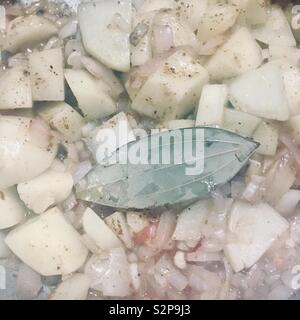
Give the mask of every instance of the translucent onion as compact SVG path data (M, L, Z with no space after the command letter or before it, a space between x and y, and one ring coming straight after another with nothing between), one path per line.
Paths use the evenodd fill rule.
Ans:
M154 50L156 54L159 54L167 51L174 47L173 32L170 26L166 25L154 25L153 28L152 49Z
M58 35L60 39L64 39L72 36L76 34L77 30L78 22L76 19L72 19L61 28L58 34Z

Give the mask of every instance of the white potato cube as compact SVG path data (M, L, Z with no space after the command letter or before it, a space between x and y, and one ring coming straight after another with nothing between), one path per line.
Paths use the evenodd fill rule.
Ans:
M87 258L88 251L80 240L80 234L67 222L62 213L58 208L53 208L36 218L29 219L28 221L11 231L7 236L5 241L8 246L13 252L17 256L26 264L39 273L45 276L64 274L68 274L75 271L81 267Z
M18 224L24 220L27 212L25 207L19 197L16 188L14 186L7 189L0 191L0 229L4 229L9 228Z
M127 223L125 215L121 212L116 212L112 214L105 218L105 221L107 224L113 231L123 242L127 248L131 248L133 247L133 243L130 232L129 227Z
M227 130L229 130L246 137L252 137L253 134L255 130L261 122L261 119L257 117L250 114L233 109L225 108L224 111L224 117L223 128Z
M176 227L174 232L171 239L178 241L199 241L203 234L203 226L204 226L209 214L213 208L213 204L211 200L207 199L208 200L201 200L193 204L181 212L178 217Z
M0 109L11 109L28 108L32 108L32 94L29 73L27 69L17 66L12 68L5 71L0 78Z
M268 47L269 56L269 60L285 59L280 62L278 62L279 64L283 63L283 67L287 65L287 62L294 66L298 66L300 61L300 49L296 47L288 47L281 45L274 44L270 44Z
M46 121L47 121L52 128L55 129L61 133L67 138L69 142L73 142L78 141L81 137L81 129L85 123L83 117L73 108L65 102L50 102L52 103L47 103L37 110L38 114Z
M229 84L229 99L236 109L252 114L259 117L283 121L287 120L289 116L288 102L286 97L282 73L280 67L272 63L261 66L259 69L250 71L232 80Z
M106 117L110 115L116 111L116 103L110 96L103 88L102 81L96 79L92 76L86 71L83 70L67 69L65 71L65 76L66 80L72 91L77 100L79 107L87 119L92 120L98 119Z
M87 297L90 281L89 277L87 275L79 273L75 273L69 278L68 278L58 285L58 286L55 290L50 296L49 300L85 300Z
M294 116L290 118L288 123L289 123L290 128L292 129L292 133L293 137L297 143L298 144L300 145L300 114L295 116Z
M119 71L125 72L129 70L130 66L130 50L129 37L131 30L131 15L132 11L131 4L131 0L103 0L83 3L79 6L78 11L79 25L81 32L83 43L87 51L94 57L110 68Z
M55 49L50 49L39 52L33 52L29 57L29 67L33 100L38 101L63 101L65 97L64 84L64 74L63 70L64 64L62 50L61 48L53 48Z
M217 49L216 53L211 57L206 66L212 80L217 81L237 76L246 72L247 71L257 68L263 61L262 53L261 49L247 28L243 27L237 29L221 47Z
M91 209L87 208L84 213L82 218L82 222L84 230L89 237L95 242L97 246L103 250L109 250L113 248L122 247L123 245L119 239L106 223Z
M208 81L208 74L198 61L185 51L179 50L168 58L147 80L136 96L132 103L132 108L143 115L162 120L170 120L181 117L193 109L200 97L202 88Z
M282 72L285 91L287 97L290 114L293 116L294 115L300 114L300 94L299 90L300 86L300 71L298 67L297 66L298 64L294 65L285 61L279 61Z
M171 130L175 129L186 128L194 127L195 125L195 120L189 119L175 119L177 120L172 120L167 122L163 124L163 127L167 127L166 128Z
M246 5L245 8L245 17L247 22L251 25L260 25L266 23L266 22L268 18L268 12L269 8L268 4L266 0L248 0Z
M279 136L278 129L273 126L272 126L266 122L262 122L255 131L253 135L253 139L257 142L261 143L259 147L256 151L257 153L270 156L274 156L276 153L277 148L278 144L278 140Z
M257 26L252 32L255 38L260 41L267 44L273 44L282 45L288 47L292 47L296 46L296 42L288 22L281 8L274 4L271 8L270 14L265 24L261 26Z
M196 120L196 126L209 125L216 125L221 126L223 123L223 119L224 107L227 101L228 97L227 89L226 85L219 85L216 84L212 85L205 85L202 90L201 97L199 103Z
M6 50L15 53L21 50L29 47L35 44L37 44L48 39L53 35L57 33L58 27L51 21L41 16L35 15L31 15L27 16L20 16L9 22L6 30L7 34L1 42L3 50Z
M73 184L73 180L72 176L69 172L57 170L55 168L51 168L46 171L37 177L24 183L18 184L17 189L20 197L27 207L33 211L38 214L42 213L48 209L49 207L57 204L67 199L70 194L72 190Z
M0 178L0 190L2 190L19 183L27 181L39 175L50 167L56 155L58 145L57 140L53 135L46 123L39 119L33 119L29 117L9 116L0 116Z
M214 37L223 33L233 26L238 16L239 12L234 5L227 4L217 4L208 7L201 19L197 29L197 34L198 38L202 41L206 41Z
M130 142L135 140L135 136L130 124L127 115L123 112L119 113L103 123L100 127L97 127L93 130L90 133L85 140L88 147L93 154L98 163L102 163L118 149L123 146Z
M245 268L249 268L257 262L266 251L270 248L272 244L282 233L288 229L289 223L282 217L271 207L265 203L261 203L253 205L249 203L241 201L238 201L234 203L231 211L228 224L229 231L231 232L231 236L225 247L225 254L235 272L239 272Z
M2 232L0 232L0 259L2 259L7 258L10 254L11 253L4 240L5 240L5 236L7 236Z
M6 27L6 11L5 7L1 5L0 8L0 29L1 31L5 31Z
M176 1L173 0L173 3L175 3L175 8L180 15L181 19L186 21L189 24L193 31L195 31L198 29L201 19L207 10L209 3L208 5L208 0L184 0L180 1L180 5L176 4Z

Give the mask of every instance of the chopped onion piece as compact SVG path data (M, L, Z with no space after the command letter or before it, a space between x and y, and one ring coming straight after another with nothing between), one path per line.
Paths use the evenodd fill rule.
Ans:
M76 35L77 29L78 21L74 19L73 19L70 21L61 28L58 34L58 35L60 39L64 39L74 35L75 33Z

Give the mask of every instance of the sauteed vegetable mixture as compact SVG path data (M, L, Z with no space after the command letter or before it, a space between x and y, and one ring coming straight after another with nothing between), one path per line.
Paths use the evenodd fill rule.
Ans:
M299 290L300 254L300 60L298 14L292 4L279 5L267 0L91 0L84 1L6 0L0 6L0 299L282 299L288 299ZM192 134L191 139L197 141L196 129L201 128L204 155L202 171L195 176L183 174L184 164L147 165L106 163L128 147L139 148L157 134L162 138L180 136L188 128ZM188 142L169 142L167 146L173 155L181 148L187 149ZM107 131L119 138L113 142L107 139ZM109 146L108 154L99 152L104 145ZM153 156L159 148L148 146Z

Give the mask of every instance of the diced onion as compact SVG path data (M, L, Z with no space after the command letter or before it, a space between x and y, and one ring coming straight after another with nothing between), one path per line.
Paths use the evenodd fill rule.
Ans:
M154 25L153 28L153 38L152 40L153 48L157 54L162 53L167 51L174 47L173 32L170 26L166 25Z
M73 19L70 21L61 28L58 34L58 35L60 39L64 39L74 35L76 34L77 30L78 21L74 19Z

